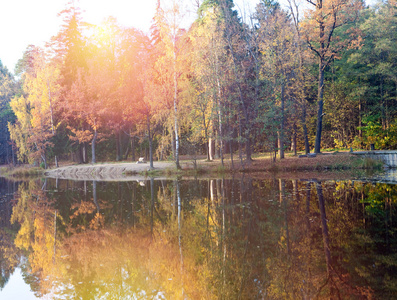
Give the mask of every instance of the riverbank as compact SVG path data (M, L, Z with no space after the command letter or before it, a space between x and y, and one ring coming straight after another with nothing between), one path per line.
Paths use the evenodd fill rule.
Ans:
M278 173L286 173L282 176L287 176L290 172L297 173L303 173L303 177L318 175L318 172L338 171L377 170L382 168L382 163L374 160L362 157L358 157L347 152L337 153L325 153L318 155L306 157L288 156L284 159L274 161L267 156L260 156L256 157L251 161L230 160L230 158L225 159L223 166L220 160L207 161L203 158L197 159L190 159L184 156L181 162L182 170L176 170L174 162L165 161L154 161L155 170L149 170L149 163L118 162L81 165L73 165L69 163L58 168L46 170L25 167L12 169L7 169L3 167L0 171L0 175L4 176L19 177L26 175L44 176L52 178L79 180L129 180L140 179L150 176L159 177L182 176L214 176L230 174L232 175L248 173L255 176Z

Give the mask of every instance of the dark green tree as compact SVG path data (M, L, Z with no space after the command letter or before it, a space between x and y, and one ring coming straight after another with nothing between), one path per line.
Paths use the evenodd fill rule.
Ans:
M0 59L0 164L4 164L15 163L13 149L11 144L10 137L7 124L15 122L15 116L12 111L10 107L9 103L11 99L15 94L17 90L17 84L13 76L3 64Z

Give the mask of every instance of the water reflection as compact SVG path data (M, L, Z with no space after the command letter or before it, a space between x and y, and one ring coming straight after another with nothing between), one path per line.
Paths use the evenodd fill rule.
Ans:
M39 298L49 294L54 299L295 299L351 299L374 298L391 299L397 296L395 223L394 218L397 196L397 186L349 181L288 180L280 179L262 180L242 177L233 179L186 180L148 180L144 182L86 182L41 180L19 183L2 182L2 195L16 195L1 198L1 242L0 246L1 288L5 286L16 266L21 265L26 282Z

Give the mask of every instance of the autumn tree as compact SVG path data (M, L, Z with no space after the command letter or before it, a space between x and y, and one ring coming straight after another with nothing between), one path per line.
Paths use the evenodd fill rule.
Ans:
M240 158L242 162L241 143L245 144L245 149L246 161L251 162L253 149L257 135L260 130L258 115L261 103L264 99L263 87L263 83L260 79L260 73L261 67L258 34L255 30L242 21L234 7L233 1L225 0L220 0L219 4L225 24L224 37L228 57L230 81L228 85L226 96L230 104L227 110L234 114L234 118L228 117L228 124L237 124Z
M47 169L47 153L54 144L50 141L56 132L57 122L54 111L58 98L60 88L58 84L59 70L56 64L49 60L43 49L36 48L36 52L31 52L31 57L29 66L22 75L23 81L23 94L13 99L11 103L12 108L17 117L18 121L15 125L10 124L9 127L12 134L12 138L16 143L21 155L20 158L24 155L29 155L30 159L37 160L41 159ZM55 154L55 164L58 164L57 157Z
M296 51L296 39L289 15L281 9L278 3L273 3L268 5L262 4L257 5L257 16L260 28L258 29L260 42L259 46L262 54L262 67L261 72L270 84L271 96L267 100L275 99L273 101L278 107L277 119L278 131L277 129L279 158L284 159L285 140L287 113L290 101L286 101L291 97L291 87L298 65L294 55Z
M90 74L97 73L106 83L107 96L102 101L104 106L107 107L106 120L106 127L115 138L116 154L116 161L121 160L123 155L123 132L128 132L128 123L125 117L132 112L133 108L136 108L135 102L142 97L141 87L138 82L140 74L142 76L142 52L143 34L134 28L125 28L118 24L115 18L110 17L97 26L92 26L94 33L88 40L89 47L94 49L91 53L96 53L94 59L88 58L90 66ZM92 61L96 69L92 69ZM101 88L102 84L96 87Z
M294 80L295 84L294 91L295 104L296 112L300 106L300 117L303 134L303 139L305 150L305 154L309 154L310 150L307 123L308 118L307 116L309 101L309 87L312 81L312 74L308 71L310 63L307 62L308 58L307 52L311 50L306 50L306 42L302 38L302 31L300 14L301 10L299 6L299 1L295 0L288 0L288 7L294 26L296 38L296 49L298 53L298 61L299 61L297 73ZM293 149L295 155L298 148L297 147L296 137L297 133L294 127L293 138ZM293 126L296 127L296 121Z
M195 139L202 137L206 145L207 159L212 161L214 154L213 139L216 138L222 152L223 145L224 109L224 91L226 87L227 77L227 70L225 43L222 33L225 25L220 19L220 14L219 9L211 9L208 3L204 3L200 8L199 12L201 15L194 25L190 33L191 46L192 52L192 72L194 76L191 81L193 89L192 102L191 106L192 126L192 134Z
M143 101L145 96L145 87L149 85L150 80L148 78L151 66L150 61L152 47L150 45L149 37L137 29L131 28L124 29L122 43L121 47L123 50L118 58L120 66L118 72L120 72L120 83L119 99L121 106L123 123L125 127L124 132L127 133L130 139L130 146L132 154L132 160L135 161L135 146L136 136L139 132L139 125L147 121L147 117L151 118L153 110L147 108Z
M150 169L154 169L153 160L154 148L153 141L157 125L159 123L158 116L159 110L163 108L159 99L159 91L156 83L156 78L155 61L157 57L155 42L150 40L148 36L137 30L131 30L131 35L127 47L129 67L124 68L128 75L128 82L125 82L125 87L128 92L126 95L129 101L127 107L124 111L124 116L129 123L137 128L142 128L146 133L149 144L149 159Z
M93 163L95 154L95 145L99 127L106 125L110 128L115 137L116 151L116 160L121 160L121 134L123 122L122 113L123 115L123 106L128 105L120 93L121 79L120 72L117 70L123 68L118 59L122 53L121 45L124 38L122 29L117 24L115 19L110 18L94 28L94 34L90 37L88 47L91 57L87 59L88 71L85 78L89 101L93 105L90 109L90 116L87 122L91 127L94 132L92 142L91 140Z
M59 83L61 87L60 100L59 106L62 122L66 127L85 130L87 125L79 120L74 123L67 119L67 107L65 99L71 92L72 85L81 78L81 74L87 67L86 59L88 54L86 50L86 41L83 32L86 27L81 16L81 11L74 1L69 1L64 8L58 15L62 20L62 24L58 34L51 38L49 45L57 62L60 67L60 72ZM88 162L87 140L78 144L78 155L82 162Z
M324 79L325 69L331 64L333 60L338 58L341 52L346 48L359 46L361 39L356 28L347 25L356 21L359 13L362 8L362 2L354 0L338 0L334 1L328 0L306 0L312 8L307 11L307 15L302 23L302 34L308 46L317 57L318 61L318 86L317 105L318 103L315 148L315 153L320 153L321 141L324 99ZM344 38L335 36L337 31L344 31Z
M199 12L201 16L197 23L198 28L203 25L212 31L206 33L209 47L202 52L202 57L208 71L213 75L207 79L208 82L205 87L207 94L212 93L213 103L213 130L216 134L222 163L223 163L223 154L226 150L224 146L228 145L233 165L234 142L238 141L240 158L242 162L242 145L245 144L246 159L250 162L252 151L252 142L255 135L255 130L260 94L258 54L257 42L248 25L244 24L239 17L232 1L222 0L218 1L204 1L201 6ZM205 35L201 34L204 43Z
M79 69L86 67L86 51L85 51L86 42L83 35L83 31L87 24L84 23L81 16L81 10L75 3L75 1L69 1L66 5L65 9L60 12L58 16L63 22L59 31L51 40L49 44L62 66L61 71L61 84L67 88L70 88L76 78L78 77Z
M159 98L163 97L163 101L168 107L172 109L173 121L173 128L175 136L175 160L176 168L180 169L179 157L180 153L179 117L180 87L180 82L182 74L183 62L181 54L184 45L184 41L183 37L185 32L181 27L181 22L183 18L181 8L175 0L173 0L167 8L161 8L158 2L155 18L155 26L158 33L158 42L156 45L159 55L155 63L157 71L157 83L163 85L167 90L163 95L159 95Z

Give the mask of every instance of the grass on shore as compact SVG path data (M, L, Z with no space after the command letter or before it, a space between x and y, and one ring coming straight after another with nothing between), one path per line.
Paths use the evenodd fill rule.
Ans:
M330 153L319 154L315 157L308 157L300 158L291 154L287 154L285 159L273 161L269 155L255 155L252 161L240 160L234 160L233 165L230 159L226 158L223 165L219 159L212 161L202 160L193 162L187 159L181 161L182 171L175 168L169 168L162 170L157 169L150 171L146 171L140 174L147 176L156 176L160 175L171 176L197 176L206 174L215 175L219 175L241 173L251 173L268 172L272 173L287 172L308 172L358 170L382 170L383 166L383 162L366 157L354 156L347 152L334 152Z
M33 167L28 165L24 165L15 167L8 165L9 166L4 166L0 168L0 176L7 177L21 178L32 177L43 176L45 170L39 167Z

